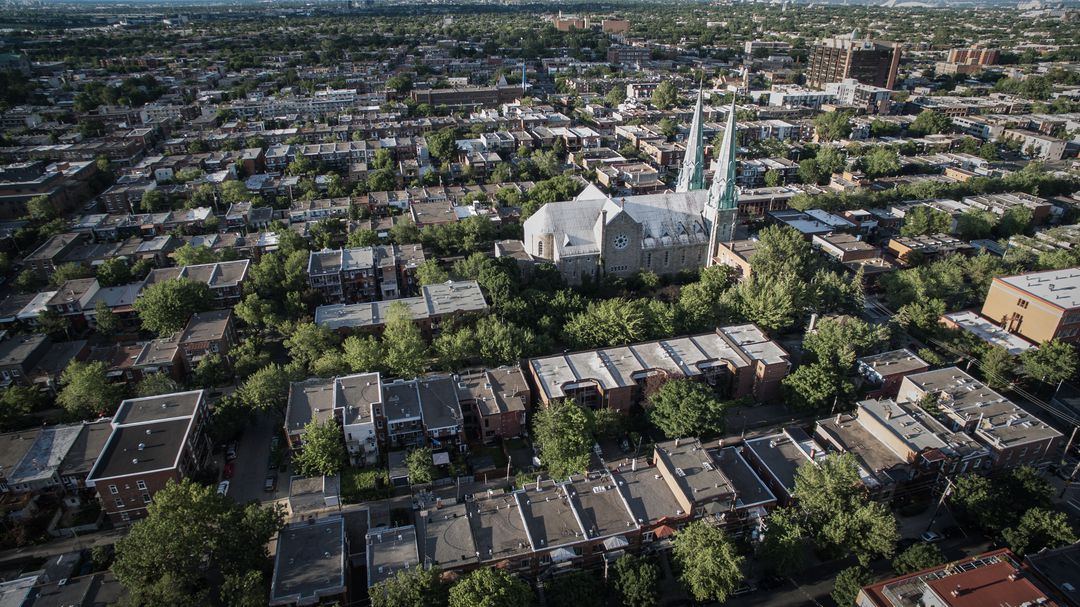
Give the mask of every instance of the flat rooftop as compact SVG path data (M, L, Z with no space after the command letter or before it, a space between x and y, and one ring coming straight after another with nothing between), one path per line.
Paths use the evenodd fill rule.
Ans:
M9 484L14 485L22 483L30 483L49 479L57 472L62 461L78 437L82 429L81 424L76 425L56 426L43 429L14 469L4 471Z
M469 519L476 548L482 561L486 562L503 560L526 554L531 550L529 538L514 494L491 492L491 494L479 493L474 495L474 500L466 504L473 516Z
M710 453L724 475L730 482L735 492L735 506L740 509L768 505L776 502L775 496L753 470L740 453L736 447L727 447L720 449L710 450Z
M203 390L191 391L123 400L113 418L112 424L116 426L149 423L178 418L190 418L197 410L203 399Z
M681 507L668 486L655 466L649 466L644 458L640 458L636 467L631 464L622 465L611 473L616 482L617 487L624 497L636 522L642 525L663 520L672 517L677 517Z
M322 421L333 417L334 379L313 378L300 382L291 382L286 412L286 426L289 434L301 432L307 424L313 420Z
M193 419L192 417L187 417L150 423L115 427L105 447L88 476L88 482L173 468L177 465Z
M369 531L366 539L367 549L368 587L372 586L393 576L399 571L416 567L420 562L418 555L416 528L411 526Z
M416 380L416 385L421 407L424 424L428 431L441 428L460 427L463 423L463 413L458 399L456 387L452 378L448 376L427 376Z
M724 326L710 333L645 342L616 347L535 358L528 361L541 389L549 400L565 396L564 388L584 382L594 382L604 390L635 385L638 377L657 371L665 371L681 376L697 376L711 367L724 366L737 369L750 366L753 361L760 360L768 364L787 363L787 352L753 324Z
M973 429L976 435L995 448L1003 448L1060 437L1062 434L1019 406L988 387L957 367L951 367L907 376L900 390L900 395L909 395L911 386L921 393L931 393L937 395L938 405L948 418L965 428Z
M993 280L1028 294L1060 308L1067 310L1080 307L1080 268L1069 268L1069 269L1041 272L1005 277L997 277Z
M231 309L225 309L198 313L194 314L189 320L180 338L180 343L197 342L207 342L223 339L226 334L233 313Z
M815 443L803 431L796 428L787 428L783 432L746 441L745 446L768 470L775 480L791 494L794 490L794 483L797 470L800 465L811 461L810 450Z
M325 596L333 596L345 592L347 571L346 560L347 556L344 521L339 515L287 526L278 535L270 601L270 605L301 604L314 604L313 599Z
M560 546L580 542L586 539L584 530L563 486L549 483L538 490L534 487L515 493L521 515L525 523L529 538L534 550L543 551Z
M1028 563L1046 583L1050 584L1058 594L1062 595L1073 605L1080 604L1080 542L1071 545L1051 550L1047 550L1025 557Z
M417 531L419 539L420 558L423 562L445 569L456 567L469 563L478 562L477 547L474 541L466 503L444 504L440 507L423 512L417 516Z
M690 502L696 504L709 504L719 502L723 505L729 505L734 497L734 491L729 480L725 476L699 441L695 439L670 441L659 443L655 446L655 456L666 462L668 468L675 472L675 481Z
M606 473L595 480L583 479L574 481L566 487L588 537L592 539L622 534L636 529L638 525L623 496L616 488L616 480Z
M1016 334L1011 333L974 311L962 311L944 314L942 318L955 325L960 329L974 335L992 346L998 346L1007 350L1009 354L1016 356L1029 349L1036 347L1032 343Z
M346 328L375 327L384 325L391 307L400 303L406 307L414 321L456 313L485 311L488 306L476 281L449 281L445 283L423 286L421 295L416 297L351 304L336 304L319 306L315 313L315 322L334 330Z
M908 349L898 349L862 357L858 359L858 363L884 377L909 373L919 370L928 369L930 365Z

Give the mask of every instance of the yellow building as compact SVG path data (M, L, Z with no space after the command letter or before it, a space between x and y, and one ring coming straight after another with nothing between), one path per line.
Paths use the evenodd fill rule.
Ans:
M1080 268L1032 273L1015 276L994 278L981 312L986 317L1010 332L1018 334L1035 343L1056 339L1074 343L1080 340Z

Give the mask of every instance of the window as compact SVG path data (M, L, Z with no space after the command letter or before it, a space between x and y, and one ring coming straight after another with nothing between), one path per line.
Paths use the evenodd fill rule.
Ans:
M1028 306L1029 302L1022 298L1017 300L1017 306L1022 309L1026 309Z
M121 520L126 521L130 521L130 517L129 513L125 512L123 512L119 515L121 516Z
M212 343L210 346L210 350L215 353L219 352L219 345L216 343Z
M544 252L543 247L543 242L542 240L537 242L537 255L539 256L543 256Z
M143 480L139 480L135 483L138 489L143 491L147 490L147 486L145 482Z
M110 494L114 495L118 494L118 489L116 485L109 485L109 490Z
M122 499L120 498L115 498L114 503L117 508L122 508L124 507L124 503Z
M664 259L663 264L666 268L669 264L670 258L670 251L665 251L664 254Z
M152 499L150 494L146 493L144 493L143 495L142 493L142 497L144 504L148 504L151 503Z

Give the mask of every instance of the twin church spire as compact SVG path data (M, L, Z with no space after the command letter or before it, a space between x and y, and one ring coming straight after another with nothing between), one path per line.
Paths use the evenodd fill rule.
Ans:
M717 169L710 187L707 205L717 209L734 209L737 205L736 170L735 104L733 99L728 114L723 140L718 153ZM686 151L676 185L675 192L686 192L705 189L705 174L703 120L703 90L699 88L694 114L686 144Z

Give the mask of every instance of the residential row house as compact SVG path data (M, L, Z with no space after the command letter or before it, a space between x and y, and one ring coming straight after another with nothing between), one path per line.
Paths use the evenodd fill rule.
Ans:
M394 244L358 248L328 249L310 253L307 271L310 286L322 296L325 303L347 304L393 299L416 294L418 287L415 271L425 258L421 245L399 245Z

